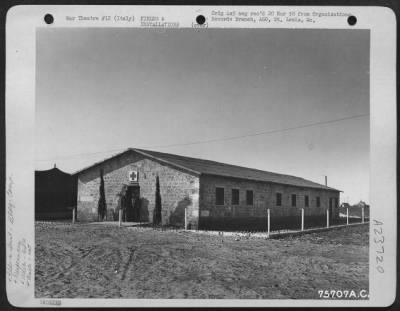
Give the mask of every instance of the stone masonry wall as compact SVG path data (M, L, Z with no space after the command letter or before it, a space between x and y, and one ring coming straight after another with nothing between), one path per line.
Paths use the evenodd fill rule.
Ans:
M309 216L324 216L329 205L329 198L332 198L333 212L332 218L337 218L339 215L339 207L335 205L335 197L339 203L339 192L319 189L305 188L245 180L208 175L202 175L200 178L200 224L208 219L222 219L223 217L236 218L240 217L245 218L267 218L267 209L270 209L271 220L275 218L282 218L301 215L301 208L304 208L305 219ZM220 187L224 188L225 198L225 205L216 205L216 187ZM232 189L239 189L239 205L232 205ZM250 206L246 204L246 190L253 190L253 205ZM282 202L281 206L277 206L276 201L276 193L282 193ZM291 206L291 194L296 194L296 207ZM308 207L305 206L305 195L309 196L309 203ZM320 196L320 207L316 207L316 197Z
M138 171L139 177L138 182L140 187L141 209L142 221L147 221L152 222L153 218L153 212L155 205L156 177L159 176L162 207L162 223L179 226L184 226L184 208L188 208L187 213L188 223L191 228L197 228L198 223L199 191L199 177L193 175L176 169L172 167L158 162L131 151L80 173L78 177L78 203L77 214L78 220L97 221L97 206L99 198L100 174L100 169L103 168L103 174L104 178L108 220L118 220L117 208L118 202L118 194L121 190L122 186L129 183L128 177L129 171L134 170Z

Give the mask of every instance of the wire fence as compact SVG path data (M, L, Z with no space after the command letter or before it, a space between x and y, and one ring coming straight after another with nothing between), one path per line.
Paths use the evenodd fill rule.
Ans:
M211 231L265 232L280 231L303 231L308 229L321 228L328 228L332 226L347 225L358 223L364 223L369 221L369 209L361 208L348 208L343 210L345 211L339 209L339 213L334 216L330 214L328 208L324 214L316 215L306 215L305 210L301 208L298 214L288 216L274 215L269 209L266 217L226 217L203 219L202 220L199 227L204 230Z
M319 215L306 215L304 209L300 209L299 215L285 216L275 215L268 210L267 217L226 217L201 219L198 227L194 231L219 232L231 232L248 234L255 233L264 233L268 235L274 232L299 232L311 229L326 228L344 225L349 225L367 223L369 220L369 208L359 207L352 207L348 208L339 208L339 213L334 217L330 214L328 208L325 214ZM155 224L147 222L128 223L122 222L121 218L116 222L105 222L105 224L117 225L127 227L148 228L160 231L173 231L192 230L191 225L188 221L185 212L185 221L183 226L179 226ZM74 208L70 213L69 219L64 218L60 219L43 219L38 222L44 223L58 223L83 224L94 223L89 221L77 221Z

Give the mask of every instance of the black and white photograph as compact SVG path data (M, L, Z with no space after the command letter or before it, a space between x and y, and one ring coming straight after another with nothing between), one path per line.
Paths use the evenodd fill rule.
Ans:
M35 68L33 113L34 213L34 265L31 269L35 296L42 304L57 305L63 299L113 299L254 300L331 300L370 301L371 270L385 270L370 264L372 226L384 225L370 217L370 210L385 208L371 203L371 30L366 27L351 27L358 21L338 13L346 28L246 27L246 22L277 18L311 21L314 15L282 13L266 9L263 14L242 14L238 11L214 9L205 16L194 16L191 27L161 27L164 17L122 16L127 23L139 18L145 27L93 27L87 26L57 27L57 16L45 17L46 22L35 30L34 64ZM230 20L244 22L243 27L210 27L212 22ZM66 13L67 22L92 21L94 16ZM9 197L14 181L9 179Z

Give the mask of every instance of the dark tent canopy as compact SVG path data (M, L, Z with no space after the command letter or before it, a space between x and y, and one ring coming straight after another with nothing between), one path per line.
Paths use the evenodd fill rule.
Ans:
M42 171L35 171L35 219L38 220L63 219L67 219L72 217L72 208L75 208L77 204L77 180L76 175L72 175L64 172L55 167L51 169Z

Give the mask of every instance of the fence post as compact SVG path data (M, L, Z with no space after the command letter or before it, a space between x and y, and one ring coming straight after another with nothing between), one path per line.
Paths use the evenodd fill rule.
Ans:
M185 206L184 213L184 230L187 230L187 209Z
M349 225L349 209L347 206L346 210L347 209L346 217L347 219L347 225Z
M304 208L302 208L301 211L301 231L304 231Z
M72 224L75 224L75 208L73 208L72 211Z
M269 239L270 233L270 209L267 209L267 235Z
M364 207L362 207L362 223L364 223Z
M329 227L329 208L326 209L327 213L326 215L327 223L326 225L328 229Z
M119 212L119 229L121 227L122 219L122 210L120 207Z

